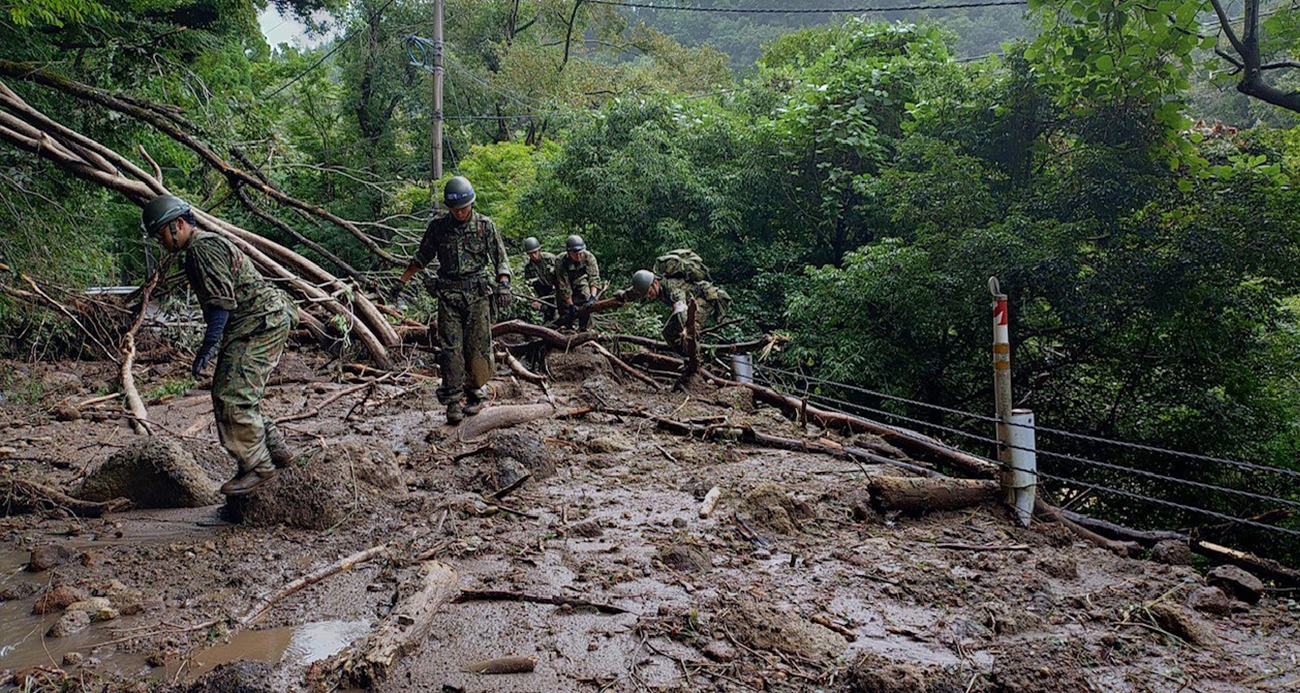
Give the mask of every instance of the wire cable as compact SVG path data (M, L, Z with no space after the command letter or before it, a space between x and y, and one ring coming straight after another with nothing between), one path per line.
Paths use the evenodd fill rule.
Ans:
M1036 424L1032 425L1015 422L1006 422L1011 426L1032 429L1037 433L1044 433L1154 453L1174 456L1296 478L1300 478L1300 471L1279 467L1170 449L1139 443L1110 439ZM755 363L756 370L767 370L818 383L970 418L995 423L999 422L998 418L934 404L849 384L832 381L763 364Z
M875 13L905 11L918 11L942 9L956 9L1013 6L1028 6L1026 0L992 0L950 3L907 5L888 7L814 8L732 8L669 4L656 4L615 0L586 0L590 4L641 9L711 13L750 14L776 14L791 15L810 14Z
M1300 502L1253 492L1164 475L1157 473L1044 449L1032 449L1004 443L989 437L863 405L805 391L802 392L809 401L834 409L838 405L952 433L980 442L1033 453L1039 455L1141 476L1157 480L1223 493L1232 494L1257 500L1300 508ZM958 448L943 444L953 450ZM838 408L843 413L850 413Z
M303 70L278 88L261 98L266 99L272 98L294 84L321 65L330 57L361 33L359 29L347 35L309 67ZM395 2L395 0L389 0L371 15L378 15Z

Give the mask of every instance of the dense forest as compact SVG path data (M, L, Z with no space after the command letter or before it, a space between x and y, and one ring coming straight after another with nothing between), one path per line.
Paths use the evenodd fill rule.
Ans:
M664 249L694 247L734 299L730 337L777 331L790 339L770 360L782 385L927 424L988 437L984 422L849 389L855 387L966 411L990 413L988 277L997 276L1011 300L1016 404L1034 409L1043 424L1087 435L1300 469L1300 178L1300 127L1296 127L1300 16L1292 2L1226 5L1227 34L1210 6L1190 1L1068 0L929 11L787 14L673 12L575 0L448 0L446 4L445 170L471 178L518 264L522 238L537 235L552 250L570 233L582 233L617 289ZM407 258L430 210L430 160L432 3L427 0L284 0L274 8L330 39L313 48L267 45L256 24L262 5L242 0L14 0L0 19L0 81L61 123L130 156L147 151L171 189L222 217L294 248L376 296L387 294L398 268L337 227L292 215L293 236L183 142L142 120L95 104L94 94L118 95L177 120L227 159L361 227L392 257ZM150 260L135 204L18 148L0 146L0 201L6 270L71 288L142 283ZM1297 499L1292 479L1145 452L1041 435L1066 456L1087 451L1110 463ZM0 308L7 357L74 357L88 353L76 330L53 315L6 301ZM1268 508L1254 501L1045 457L1050 472L1248 517ZM1205 519L1103 493L1093 500L1109 518L1135 524L1194 525ZM659 317L630 307L618 315L626 330L653 333ZM772 7L761 0L712 4L738 10ZM990 445L953 438L950 442L991 454ZM412 315L430 309L426 298L411 296ZM828 0L817 7L861 7L851 0Z

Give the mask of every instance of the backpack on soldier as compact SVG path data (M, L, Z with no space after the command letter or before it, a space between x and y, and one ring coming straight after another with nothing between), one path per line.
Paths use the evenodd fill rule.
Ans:
M656 259L652 270L657 276L665 278L678 278L696 282L708 280L709 270L700 256L692 250L683 248L670 251Z

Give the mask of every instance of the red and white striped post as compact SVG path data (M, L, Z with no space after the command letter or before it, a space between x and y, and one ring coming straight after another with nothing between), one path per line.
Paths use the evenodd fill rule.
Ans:
M1033 411L1013 409L1011 386L1011 367L1009 333L1009 314L1007 296L1000 291L1000 285L996 277L989 277L989 289L993 297L993 359L995 406L997 421L997 439L999 443L999 460L1002 464L1001 482L1006 503L1014 508L1021 524L1028 527L1031 522L1036 488L1036 462Z

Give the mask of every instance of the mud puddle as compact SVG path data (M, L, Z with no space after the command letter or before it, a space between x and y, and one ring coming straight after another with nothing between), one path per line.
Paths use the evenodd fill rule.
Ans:
M141 675L149 669L144 656L116 651L101 661L89 656L94 646L113 638L113 628L129 623L131 619L121 619L111 624L95 624L80 632L59 638L46 637L46 632L62 617L60 613L41 615L32 614L32 598L17 598L0 602L0 670L18 671L38 666L70 669L64 663L64 656L71 651L87 656L83 665L100 672L127 675ZM26 551L0 551L0 591L12 594L34 594L48 585L48 575L26 572L24 568L30 554Z
M329 658L369 632L372 626L369 620L348 621L340 620L328 620L299 625L236 633L229 641L195 652L188 661L184 677L191 681L225 663L242 659L265 662L272 665L281 664L304 666Z

